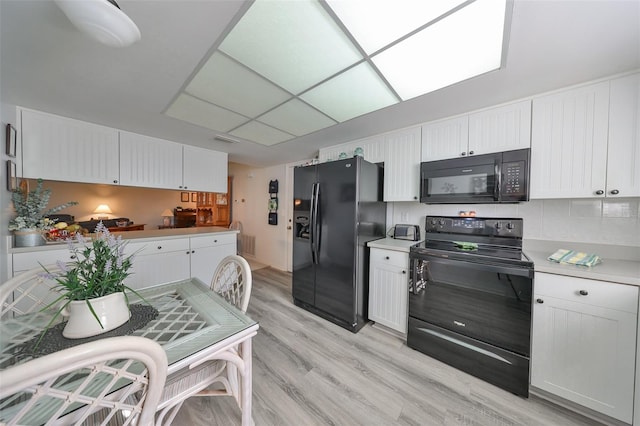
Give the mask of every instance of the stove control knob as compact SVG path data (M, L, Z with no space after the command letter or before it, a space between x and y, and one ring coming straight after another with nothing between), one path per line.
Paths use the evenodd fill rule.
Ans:
M510 222L508 223L507 223L506 227L508 227L506 228L510 230L514 229L514 224Z
M496 222L495 227L498 231L499 230L502 228L502 223L500 222Z
M438 222L440 226L444 226L445 222L445 221L441 219L442 220L438 220L440 221Z

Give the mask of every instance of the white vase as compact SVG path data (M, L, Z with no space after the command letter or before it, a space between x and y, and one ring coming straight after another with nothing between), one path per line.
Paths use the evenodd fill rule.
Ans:
M114 329L120 326L128 321L130 317L130 311L123 292L116 292L99 298L89 299L90 304L100 321L100 324L87 305L86 300L75 301L71 301L65 309L64 316L69 316L68 321L62 333L64 337L72 339L89 337L101 334Z
M14 231L15 247L31 247L44 245L46 244L46 240L42 232L38 230L34 229L23 229Z

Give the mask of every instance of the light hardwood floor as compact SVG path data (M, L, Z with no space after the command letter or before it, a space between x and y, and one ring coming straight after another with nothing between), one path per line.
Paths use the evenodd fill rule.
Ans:
M594 425L598 423L534 397L523 399L457 370L407 347L402 340L369 324L355 335L293 305L291 298L291 275L269 267L253 272L253 288L248 314L260 324L260 329L253 342L253 418L256 425L547 425ZM193 397L186 402L174 421L174 425L240 425L240 411L232 397Z

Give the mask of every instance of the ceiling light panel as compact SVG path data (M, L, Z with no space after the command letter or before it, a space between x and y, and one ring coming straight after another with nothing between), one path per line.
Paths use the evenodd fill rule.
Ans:
M306 104L298 99L293 99L286 103L258 118L258 120L279 129L283 130L296 136L300 136L337 124L335 121Z
M219 49L293 94L297 94L344 69L362 59L361 55L354 45L317 1L290 1L256 0L255 2L220 45Z
M293 138L294 136L271 127L256 121L252 121L228 133L263 145L270 146Z
M440 0L436 1L418 0L327 0L327 3L367 54L373 53L435 19L461 4L467 0Z
M185 94L180 94L168 109L166 115L207 128L218 131L226 132L249 120L246 117L208 103Z
M367 62L354 67L299 96L304 100L326 114L340 122L380 109L398 102L397 98L375 72Z
M374 63L399 95L405 100L439 89L500 67L506 4L504 0L478 0L372 58Z
M190 94L214 104L253 118L286 101L292 96L285 91L219 52L215 52L198 72L184 91Z

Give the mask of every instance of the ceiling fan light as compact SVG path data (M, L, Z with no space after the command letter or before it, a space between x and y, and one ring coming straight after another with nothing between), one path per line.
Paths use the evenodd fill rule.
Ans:
M113 47L126 47L141 39L141 34L137 26L125 13L120 10L115 1L107 0L55 0L56 3L69 19L78 29L100 42Z

